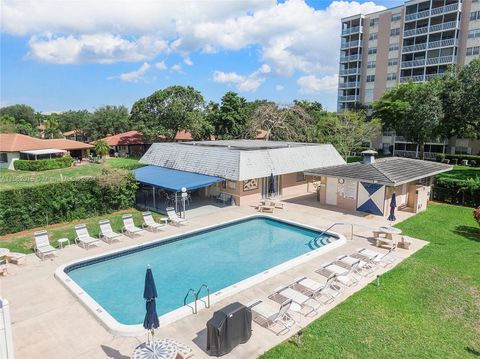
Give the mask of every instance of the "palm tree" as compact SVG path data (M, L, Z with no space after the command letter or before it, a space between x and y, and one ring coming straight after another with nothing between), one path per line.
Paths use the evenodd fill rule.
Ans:
M102 158L109 153L110 148L106 141L104 140L97 140L95 143L94 148L95 146L95 151L100 158Z

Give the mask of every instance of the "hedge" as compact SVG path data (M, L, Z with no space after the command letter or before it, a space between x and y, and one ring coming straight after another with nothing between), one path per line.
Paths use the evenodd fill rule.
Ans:
M452 204L462 205L475 207L480 206L480 178L470 178L466 180L462 180L447 178L438 178L434 187L432 195L434 200Z
M40 171L56 169L64 168L72 166L73 160L71 156L66 156L62 157L49 159L35 160L15 160L14 165L15 170L30 171Z
M470 163L475 163L475 166L480 166L480 157L479 155L455 154L456 155L448 154L437 154L436 157L436 161L440 162L444 162L445 158L447 161L448 159L451 164L456 160L459 165L462 163L462 160L466 160Z
M132 207L134 203L137 184L133 175L121 173L114 171L109 171L101 176L93 178L70 180L63 182L2 191L0 193L0 235L11 233L56 223L66 222L78 219L105 214Z

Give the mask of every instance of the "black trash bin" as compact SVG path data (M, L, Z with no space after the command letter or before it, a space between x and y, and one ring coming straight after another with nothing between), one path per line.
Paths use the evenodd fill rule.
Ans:
M247 342L251 335L252 315L250 309L241 304L242 303L235 302L214 313L213 317L207 322L207 352L213 356L221 356L228 353L238 345Z

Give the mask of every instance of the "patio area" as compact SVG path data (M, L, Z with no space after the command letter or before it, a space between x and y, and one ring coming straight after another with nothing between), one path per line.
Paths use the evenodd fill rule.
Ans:
M138 239L128 239L112 245L103 244L98 248L93 248L87 251L76 246L70 246L60 251L58 257L42 262L33 255L29 256L27 266L10 266L10 275L0 280L0 295L10 301L15 353L18 358L48 357L53 358L129 358L135 347L146 340L146 335L136 338L116 337L109 333L95 318L52 274L59 265L78 259L139 243L147 242L169 235L180 233L253 214L255 210L250 207L230 207L217 211L190 216L188 225L181 227L170 226L166 231L159 233L150 233ZM194 358L206 358L206 323L215 311L234 301L238 301L245 304L256 299L265 300L279 285L287 285L300 275L320 281L325 279L314 271L323 263L331 261L340 255L349 254L363 247L374 248L371 239L373 229L390 224L385 218L356 212L339 212L338 208L320 207L312 194L285 200L285 209L274 210L274 216L295 221L320 228L327 228L335 222L347 222L354 225L354 237L350 241L350 226L337 226L331 230L344 234L348 241L345 245L286 271L214 304L210 309L201 309L197 315L189 316L159 329L155 337L177 339L194 349ZM295 327L287 334L278 336L274 333L254 323L252 336L249 342L234 349L226 358L255 358L277 344L286 340L296 332ZM373 276L362 280L357 286L346 288L334 302L323 306L317 315L309 318L303 317L300 324L304 326L317 318L354 293L374 280ZM395 255L400 258L395 265L428 243L421 240L414 240L410 250L398 249ZM413 214L405 212L397 212L398 221L404 220ZM382 268L375 273L380 274L386 269ZM159 287L159 302L162 297Z

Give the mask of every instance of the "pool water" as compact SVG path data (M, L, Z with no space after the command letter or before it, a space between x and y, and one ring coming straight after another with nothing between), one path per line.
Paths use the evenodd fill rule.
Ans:
M315 249L336 238L326 236L320 241L314 240L319 236L319 232L277 220L263 217L253 217L209 229L201 232L184 235L167 242L145 247L140 250L116 254L112 256L68 267L64 269L71 278L115 319L122 324L136 324L143 323L145 308L143 296L144 278L147 265L151 265L158 293L157 304L158 315L164 314L183 306L184 297L189 288L198 289L203 283L207 284L212 293Z

